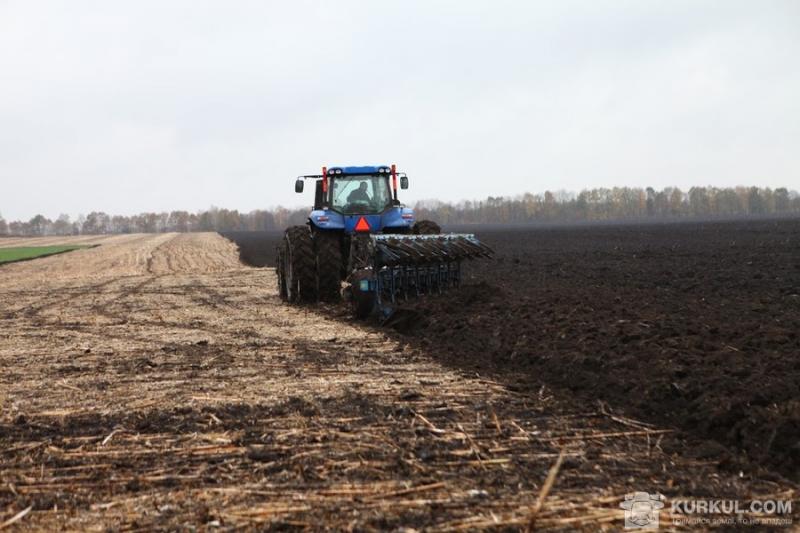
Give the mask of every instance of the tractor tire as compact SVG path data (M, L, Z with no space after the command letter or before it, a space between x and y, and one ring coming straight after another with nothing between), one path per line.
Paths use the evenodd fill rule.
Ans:
M308 302L313 302L317 300L317 287L315 271L315 261L314 244L309 226L293 226L286 230L284 239L283 268L288 301L293 303Z
M441 234L441 227L436 223L432 221L428 220L422 220L415 223L412 229L412 233L418 235L422 235Z
M288 297L286 283L284 259L285 253L284 249L285 247L285 239L277 246L276 263L276 275L279 295L282 301L288 301Z
M319 299L325 302L338 302L341 298L341 275L343 259L342 255L340 235L336 232L316 231L314 235L314 241L316 256L316 276Z

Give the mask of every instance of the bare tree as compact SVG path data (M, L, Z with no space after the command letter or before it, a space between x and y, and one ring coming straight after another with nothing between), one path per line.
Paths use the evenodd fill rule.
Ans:
M109 233L111 228L111 218L105 212L91 212L86 218L85 222L83 223L81 233L86 234L102 234Z
M53 233L60 236L69 235L72 233L72 224L69 215L65 214L61 214L56 220L53 224Z
M48 235L52 222L41 214L38 214L29 221L29 235L39 236Z

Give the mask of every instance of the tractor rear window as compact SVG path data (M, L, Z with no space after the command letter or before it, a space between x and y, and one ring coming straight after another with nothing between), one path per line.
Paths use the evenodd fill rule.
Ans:
M359 175L355 176L336 177L332 179L332 196L331 203L333 208L344 213L378 213L383 211L385 207L391 203L391 197L387 176Z

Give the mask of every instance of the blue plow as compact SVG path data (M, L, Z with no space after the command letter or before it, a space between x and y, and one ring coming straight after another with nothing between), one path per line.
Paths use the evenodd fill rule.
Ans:
M461 282L461 267L464 259L491 258L492 250L481 242L472 234L439 234L435 235L365 235L353 240L351 252L352 267L350 281L357 313L362 316L375 311L386 320L393 314L399 301L405 301L426 294L439 294L451 287L458 287Z

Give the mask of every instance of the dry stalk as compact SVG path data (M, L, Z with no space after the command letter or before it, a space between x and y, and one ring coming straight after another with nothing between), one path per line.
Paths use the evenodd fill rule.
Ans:
M550 469L532 510L531 511L526 531L529 533L535 530L535 526L536 520L546 498L553 486L563 461L565 454L565 449L562 448L556 461Z
M12 517L0 524L0 530L4 529L12 525L17 522L23 518L32 510L32 506L29 506Z

